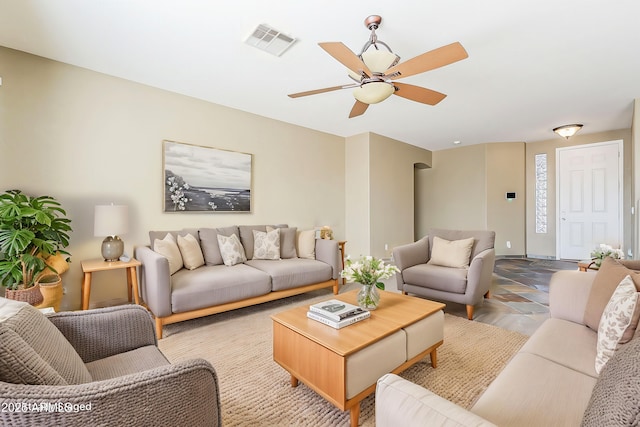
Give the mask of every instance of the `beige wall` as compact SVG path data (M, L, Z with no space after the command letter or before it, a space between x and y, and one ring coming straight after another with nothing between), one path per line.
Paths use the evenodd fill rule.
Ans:
M414 164L419 163L427 165L431 164L431 152L374 133L368 133L346 138L346 179L346 225L347 237L346 252L354 258L366 255L386 258L390 257L393 247L413 241L414 231Z
M492 230L496 232L496 241L495 246L497 255L525 255L524 213L525 209L524 143L519 142L511 143L490 143L437 151L433 152L433 168L417 171L416 185L418 197L418 237L426 235L429 228L434 227L439 228ZM505 196L506 191L518 193L514 201L506 201ZM511 248L506 247L510 241Z
M631 188L633 179L631 133L630 129L625 129L605 132L588 134L578 134L568 140L558 137L548 140L526 144L526 171L527 193L526 223L527 251L528 256L556 258L556 148L618 140L623 140L624 173L623 206L624 251L632 247L633 224L630 213L631 203ZM548 175L547 189L548 195L547 207L548 223L548 233L538 235L535 231L535 154L547 153Z
M432 168L428 169L416 170L417 184L416 215L418 215L417 238L426 235L428 228L487 229L487 214L486 207L487 199L486 164L485 159L486 147L482 145L469 146L436 151L432 152Z
M93 205L112 202L127 204L130 210L130 232L123 236L127 252L132 253L134 245L148 244L148 230L177 229L190 226L221 226L235 224L287 223L300 228L309 228L326 223L332 224L337 239L345 237L345 151L343 138L287 124L23 53L0 47L0 74L4 82L0 89L0 140L2 152L0 190L19 188L28 193L39 194L47 193L59 199L68 212L73 228L70 251L73 255L71 270L62 278L67 291L62 308L72 309L80 307L81 259L99 258L101 238L93 236ZM162 139L252 153L254 157L253 184L253 213L162 213ZM94 304L127 297L123 275L113 272L96 275L91 297Z
M487 196L487 229L497 232L495 244L496 254L506 256L520 256L526 254L525 227L525 170L524 166L525 160L525 145L523 142L497 143L486 144ZM513 200L506 200L506 192L515 192L517 197ZM511 247L507 246L508 241Z
M635 213L631 216L632 228L634 231L632 235L632 243L634 258L639 258L640 254L640 214L638 211L640 208L640 174L634 173L634 177L631 190L633 195L631 200ZM635 172L640 165L640 99L634 99L633 110L631 133L631 142L632 162L631 169Z

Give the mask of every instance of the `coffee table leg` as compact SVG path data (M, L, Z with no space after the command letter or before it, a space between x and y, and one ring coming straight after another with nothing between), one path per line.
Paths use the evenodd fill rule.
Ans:
M355 405L351 407L350 412L350 426L353 427L357 427L359 422L360 408L360 404L359 402L355 404Z
M437 368L437 349L434 349L430 354L431 364L433 368Z
M291 376L290 380L291 386L292 387L297 387L299 383L298 379L292 375Z

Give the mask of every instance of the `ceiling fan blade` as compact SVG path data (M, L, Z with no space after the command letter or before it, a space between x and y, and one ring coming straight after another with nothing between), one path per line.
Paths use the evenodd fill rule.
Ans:
M397 89L394 93L395 95L414 101L430 105L435 105L444 99L447 95L440 93L436 91L413 85L396 82L393 83Z
M393 79L406 77L435 69L458 61L468 57L467 52L459 42L450 44L422 54L394 66L385 71L385 75L389 76ZM396 72L400 75L394 76L390 76Z
M367 74L367 76L372 76L373 74L364 62L353 52L341 42L323 42L318 45L333 57L349 69L359 75L363 72Z
M347 85L337 86L325 88L302 92L287 95L291 98L295 98L312 95L322 93L338 90L348 88L359 86L358 84L351 84Z
M369 104L364 103L356 100L356 101L349 115L349 119L350 118L356 117L362 115L366 111L369 106Z

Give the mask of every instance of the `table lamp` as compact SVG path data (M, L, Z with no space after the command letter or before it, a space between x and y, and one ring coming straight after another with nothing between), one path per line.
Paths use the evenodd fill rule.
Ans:
M105 261L116 261L121 257L124 252L124 243L117 235L124 234L128 231L128 207L125 205L112 205L96 205L94 217L94 235L99 237L106 236L102 243L101 252Z

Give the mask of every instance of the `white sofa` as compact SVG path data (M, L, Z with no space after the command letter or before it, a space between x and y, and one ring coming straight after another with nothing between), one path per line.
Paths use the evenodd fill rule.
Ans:
M550 316L530 338L469 410L460 407L419 386L394 375L386 375L378 380L376 392L376 427L405 426L563 426L600 425L636 425L640 419L640 359L637 355L640 350L640 340L636 337L616 351L599 375L595 371L597 332L585 326L583 322L596 272L562 271L554 274L550 284Z

